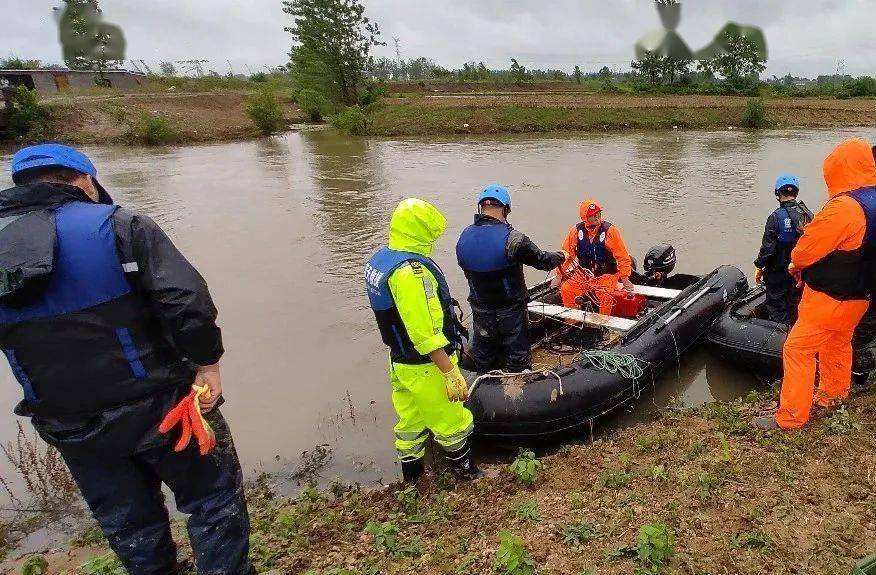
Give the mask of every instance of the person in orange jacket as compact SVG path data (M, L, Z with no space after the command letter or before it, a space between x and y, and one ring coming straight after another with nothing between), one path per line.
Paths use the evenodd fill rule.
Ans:
M782 384L779 408L775 415L756 418L753 424L764 429L792 429L801 427L808 421L814 398L819 405L829 407L846 398L850 392L852 365L852 338L856 327L868 309L873 270L868 261L870 253L876 246L876 223L871 227L867 221L876 222L876 163L870 146L864 139L851 139L840 144L825 160L823 169L830 199L805 230L792 253L789 271L806 285L798 309L798 320L789 334L783 349L784 378ZM815 390L816 364L820 372L819 389Z
M618 280L628 292L634 290L629 278L632 272L632 260L623 240L619 229L603 219L603 209L595 200L587 200L581 203L579 211L581 222L572 228L563 243L563 251L567 254L567 258L557 271L557 277L561 278L560 292L564 306L570 308L580 307L578 301L582 296L595 295L598 302L600 313L610 315L613 305L613 297L600 297L617 289ZM589 270L594 275L592 279L582 270Z

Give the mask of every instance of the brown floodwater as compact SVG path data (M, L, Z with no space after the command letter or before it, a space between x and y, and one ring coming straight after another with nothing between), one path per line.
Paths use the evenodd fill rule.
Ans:
M766 216L776 205L771 189L778 172L792 172L801 176L803 198L813 210L821 207L826 194L820 172L821 160L839 139L855 134L873 137L872 131L665 132L604 135L385 140L344 138L327 129L249 142L174 148L93 147L85 149L99 167L100 179L118 203L145 212L159 222L207 279L219 309L227 353L221 363L228 416L245 470L250 474L265 470L289 477L307 460L320 460L316 446L325 446L324 482L336 477L368 484L397 475L392 442L393 416L386 373L386 354L377 335L360 279L363 262L385 239L388 218L396 202L412 195L431 201L445 213L450 224L435 253L460 301L465 299L465 281L452 256L457 235L472 219L477 191L495 180L510 187L513 197L512 222L542 247L557 249L568 228L577 222L579 201L592 197L603 203L607 219L619 226L632 253L640 258L653 243L670 242L678 249L679 271L702 274L721 264L733 264L750 273ZM753 376L723 364L698 349L662 378L623 422L637 419L674 396L691 405L737 397L760 384ZM16 418L10 413L22 392L3 361L0 374L1 443L15 438ZM11 476L7 462L0 460L0 475ZM532 282L543 279L541 271L528 274ZM0 185L11 184L3 173Z

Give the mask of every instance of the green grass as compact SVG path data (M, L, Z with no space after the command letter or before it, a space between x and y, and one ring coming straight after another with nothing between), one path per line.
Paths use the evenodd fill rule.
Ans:
M462 107L456 108L431 108L414 105L406 106L383 102L374 107L370 112L369 134L381 136L437 135L452 134L530 133L564 131L614 131L634 129L651 130L681 128L694 129L721 128L738 123L740 114L737 108L716 109L696 108L683 110L667 108L592 108L574 109L514 106L495 108Z

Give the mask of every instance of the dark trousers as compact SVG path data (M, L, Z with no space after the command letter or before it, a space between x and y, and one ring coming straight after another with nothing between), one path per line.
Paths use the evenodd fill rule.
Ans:
M531 352L527 329L527 312L525 304L521 303L510 307L490 310L473 308L472 345L471 354L476 373L482 374L495 369L502 369L509 372L521 372L531 367Z
M195 438L185 451L174 453L171 444L123 458L102 454L92 457L63 457L94 516L101 526L112 548L131 575L161 575L174 572L177 562L176 547L172 539L169 518L161 488L163 482L173 492L179 511L190 515L187 525L198 573L206 575L247 575L255 573L249 559L249 521L243 487L242 473L228 426L219 412L215 411L207 416L217 435L217 448L206 456L200 456Z
M876 305L871 300L871 304L867 312L855 330L852 343L853 349L853 372L860 374L867 374L876 368L876 359L873 354L872 346L876 337Z
M786 272L764 272L764 282L766 297L766 307L768 318L772 321L783 323L790 325L796 321L797 309L800 299L800 290L796 287L794 279Z

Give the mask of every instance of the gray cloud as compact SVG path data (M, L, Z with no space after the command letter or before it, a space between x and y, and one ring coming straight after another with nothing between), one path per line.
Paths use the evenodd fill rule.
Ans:
M513 56L528 66L570 69L577 64L589 71L605 65L627 68L633 54L633 44L642 34L661 25L650 0L547 0L539 3L526 0L365 0L367 13L379 23L388 46L376 49L378 55L392 56L391 35L401 38L403 57L429 56L447 67L456 67L469 60L482 60L491 66L506 67ZM285 62L291 38L282 29L289 21L278 0L102 0L105 19L122 26L128 39L128 57L149 62L198 58L211 59L211 68L223 73L228 70L227 60L237 72L247 72ZM876 3L869 0L702 0L686 2L680 32L693 49L704 46L725 22L732 20L764 27L772 53L767 74L811 75L834 72L841 59L848 73L876 75L876 37L871 28L876 19ZM15 0L4 11L6 18L0 52L59 62L60 49L51 9L55 1Z

